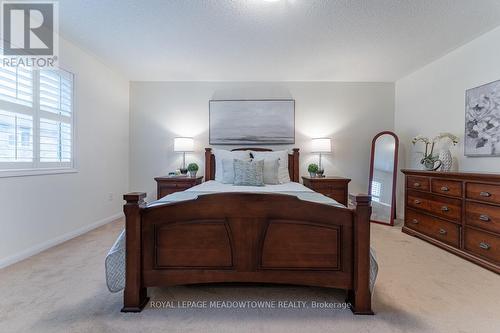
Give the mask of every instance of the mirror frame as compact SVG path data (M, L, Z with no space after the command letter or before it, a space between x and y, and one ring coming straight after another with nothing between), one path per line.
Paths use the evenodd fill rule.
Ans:
M396 187L397 177L398 169L397 171L398 162L399 140L398 136L394 132L390 131L384 131L379 133L373 138L372 143L371 149L370 168L369 181L368 190L368 194L371 195L373 175L374 171L375 146L377 139L383 135L389 135L393 136L395 140L394 163L393 181L392 188L391 211L391 215L389 223L381 222L383 221L370 220L371 222L389 226L394 226L394 221L396 214Z

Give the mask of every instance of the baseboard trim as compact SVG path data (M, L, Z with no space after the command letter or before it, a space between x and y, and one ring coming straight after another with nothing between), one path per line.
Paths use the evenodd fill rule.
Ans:
M4 268L18 262L28 258L50 248L86 233L90 231L106 224L114 221L124 216L124 213L118 213L98 221L52 239L42 243L34 246L25 250L20 253L9 256L5 258L0 259L0 269Z

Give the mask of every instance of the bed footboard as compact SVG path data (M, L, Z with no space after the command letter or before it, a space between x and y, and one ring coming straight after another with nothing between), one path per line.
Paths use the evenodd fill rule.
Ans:
M228 193L204 195L192 200L148 207L144 204L145 193L132 193L125 195L126 235L126 281L123 312L140 312L147 302L147 287L226 282L281 283L346 289L355 314L371 314L371 296L369 286L370 196L356 196L357 204L355 210L303 201L293 196L274 194Z

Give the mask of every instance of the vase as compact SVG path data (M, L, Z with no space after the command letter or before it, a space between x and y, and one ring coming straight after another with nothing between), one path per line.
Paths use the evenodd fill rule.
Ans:
M422 163L426 171L435 171L441 167L442 163L440 160L427 160ZM438 163L437 165L436 167L436 163Z
M195 178L197 173L197 171L189 171L189 174L191 178Z
M316 178L316 173L312 172L309 172L311 178Z
M441 167L441 171L447 172L452 170L453 160L451 153L449 149L442 149L439 155L439 159L442 163Z

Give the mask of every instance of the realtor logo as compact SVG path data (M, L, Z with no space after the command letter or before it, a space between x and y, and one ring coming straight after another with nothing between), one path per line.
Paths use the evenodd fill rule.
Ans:
M2 11L1 15L2 21L2 42L3 56L11 58L6 62L3 58L3 65L11 66L15 65L34 66L39 67L48 66L52 66L57 59L58 31L57 3L49 1L2 1Z

